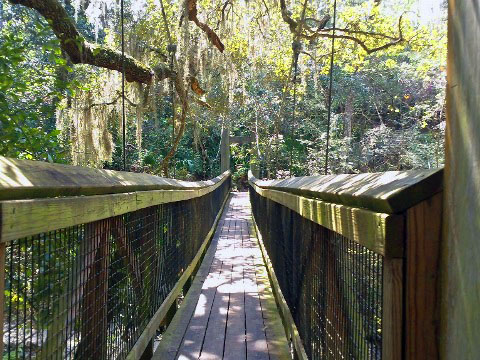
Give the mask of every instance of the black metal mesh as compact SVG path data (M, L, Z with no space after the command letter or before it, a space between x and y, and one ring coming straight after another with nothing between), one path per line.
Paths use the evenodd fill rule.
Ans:
M382 347L382 304L383 258L365 247L311 221L282 205L262 196L250 188L250 197L254 216L283 294L290 309L309 359L380 359Z
M210 229L229 190L228 180L212 192L199 198L154 206L122 215L13 241L6 245L6 280L5 284L4 359L32 358L43 359L120 359L125 358L154 314L178 281L185 268L190 264Z

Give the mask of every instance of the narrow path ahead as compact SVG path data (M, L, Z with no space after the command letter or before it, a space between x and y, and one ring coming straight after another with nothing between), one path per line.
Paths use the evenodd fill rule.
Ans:
M213 239L195 279L183 303L163 337L153 357L158 360L178 359L182 360L205 359L290 359L288 345L272 293L262 256L252 225L250 204L247 193L233 193L219 222Z

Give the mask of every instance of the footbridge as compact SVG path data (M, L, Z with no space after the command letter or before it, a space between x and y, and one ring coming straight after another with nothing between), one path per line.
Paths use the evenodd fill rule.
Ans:
M229 170L209 181L188 182L135 173L119 172L4 158L0 158L0 293L0 307L3 359L380 359L429 358L436 354L437 292L436 282L442 220L442 171L412 171L351 175L312 176L279 180L260 180L249 174L249 192L232 192Z

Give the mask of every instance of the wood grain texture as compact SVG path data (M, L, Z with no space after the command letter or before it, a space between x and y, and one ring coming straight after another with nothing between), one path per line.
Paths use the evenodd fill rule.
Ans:
M404 219L403 215L396 215L377 213L368 210L330 203L293 194L281 191L262 188L251 182L250 184L257 193L291 209L307 219L338 233L360 244L381 255L391 257L402 257L404 254Z
M406 278L406 342L406 359L438 359L438 306L439 298L438 285L442 216L442 194L437 194L432 198L422 202L407 211Z
M183 340L178 346L177 351L180 350L179 357L184 356L187 358L198 358L200 357L205 334L209 321L209 317L215 297L217 288L222 283L225 270L221 261L217 261L218 259L213 258L213 262L209 269L207 276L202 284L201 291L197 294L192 293L188 295L196 304L194 311L191 315L189 322L184 329L172 329L173 332L184 331ZM211 247L217 246L218 240L212 244ZM221 347L223 350L223 343Z
M244 290L243 273L243 266L240 262L232 265L231 280L229 290L229 301L227 323L225 338L225 342L223 358L225 359L238 360L246 360L246 351L247 353L245 333L246 329L245 318ZM261 311L257 315L261 317ZM218 310L214 308L213 311Z
M5 294L4 295L5 284L5 257L6 243L0 243L0 324L4 324ZM3 335L4 331L3 326L0 326L0 340L3 339ZM0 354L3 354L4 343L3 340L0 343Z
M285 335L285 330L280 316L278 316L279 311L269 278L267 270L263 259L255 259L256 273L259 297L264 317L264 322L270 359L275 360L291 360L289 345L289 343ZM254 230L252 224L252 230Z
M265 322L263 312L264 311L260 300L260 288L258 284L257 269L252 258L251 263L246 263L244 268L245 274L244 280L245 286L245 317L246 329L247 359L258 360L267 360L272 357L269 353ZM259 312L263 316L258 316Z
M383 276L383 303L382 308L383 312L382 325L382 355L384 359L395 360L399 360L403 359L403 286L403 259L384 259Z
M174 360L181 345L188 327L191 319L197 307L197 301L202 291L203 284L210 272L212 266L217 266L222 264L213 264L215 252L218 241L218 229L222 227L224 218L226 213L224 210L223 215L218 224L216 232L210 245L195 276L194 280L183 301L172 320L162 338L154 355L153 359L160 360Z
M274 271L273 267L264 245L261 234L256 225L254 218L253 220L254 226L265 265L272 285L272 289L281 314L287 335L292 341L295 353L297 359L302 360L309 360L305 350L297 328L287 303L283 295L277 278Z
M135 192L133 191L167 190L179 189L183 190L194 189L199 189L211 186L225 178L226 173L209 181L189 182L179 180L164 178L148 174L98 169L76 166L49 163L37 161L22 160L0 157L0 200L12 200L66 196L93 195Z
M155 336L159 327L163 320L167 315L171 307L176 301L182 290L184 285L192 275L194 270L206 251L211 240L229 197L227 196L224 201L214 222L196 255L190 264L184 271L179 280L156 312L150 320L143 332L125 359L132 360L140 358L149 344L151 339Z
M227 172L221 179L210 186L193 190L157 190L104 195L66 197L42 199L14 200L0 201L0 208L1 214L0 221L0 243L40 233L103 219L164 203L187 200L205 195L213 191L230 178Z
M228 213L227 216L229 220L224 222L224 226L219 231L221 232L215 255L215 259L219 261L222 265L222 281L217 285L212 306L208 315L208 325L205 331L201 357L202 360L218 359L222 359L224 350L226 328L229 302L229 290L232 266L225 261L224 252L228 251L230 234L233 229L235 222Z
M225 254L224 266L231 266L230 283L228 287L229 302L225 338L225 342L223 358L234 360L246 360L246 331L245 314L247 310L245 306L244 265L246 258L242 243L242 235L241 228L242 224L245 220L241 218L243 214L245 203L236 205L229 217L235 219L235 223L229 232L229 246L228 255ZM216 308L212 308L212 312L217 312L221 309ZM258 311L257 316L262 316L261 311Z
M445 223L442 243L441 280L441 306L440 355L442 359L477 359L480 353L480 283L479 279L480 259L480 171L480 80L480 4L478 0L452 0L447 3L449 8L448 25L447 105L445 185L444 217Z
M86 249L87 247L86 260L86 270L88 274L85 278L85 283L83 286L83 292L81 312L81 337L82 341L79 343L77 351L87 358L105 358L107 350L107 336L108 332L107 313L109 253L109 243L107 239L111 225L108 222L98 221L87 225L85 229ZM55 344L55 346L51 346L47 343L44 347L52 352L51 357L56 355L60 344Z
M248 197L246 193L237 193L232 196L232 200L218 227L208 254L212 255L211 251L215 252L213 258L205 256L206 261L209 265L209 274L195 277L193 288L201 286L201 291L188 292L184 302L188 309L182 310L183 304L169 327L156 352L154 358L163 360L174 359L185 360L189 359L212 360L227 359L231 360L242 359L263 360L290 359L288 345L273 295L269 306L263 299L270 286L265 270L261 271L262 256L254 235L250 231L251 224Z
M364 208L372 211L390 214L400 213L423 200L441 191L443 187L443 169L433 170L392 171L380 173L349 174L339 175L313 176L298 177L281 180L272 180L264 181L256 179L250 172L249 177L251 182L262 188L283 191L307 197L314 198L333 203Z

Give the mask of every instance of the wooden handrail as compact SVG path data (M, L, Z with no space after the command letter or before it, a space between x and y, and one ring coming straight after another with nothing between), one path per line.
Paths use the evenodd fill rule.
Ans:
M0 266L0 290L5 284L5 259L12 244L24 244L30 241L49 243L48 247L37 248L50 256L57 256L62 250L53 255L49 252L52 241L57 245L57 234L48 232L84 224L76 233L64 236L71 241L79 240L89 250L83 253L79 249L75 259L85 258L78 263L65 265L70 272L63 274L63 278L54 280L63 282L59 309L74 305L66 303L66 290L89 305L82 316L87 319L85 332L89 333L88 325L98 320L87 313L98 306L103 310L96 315L100 320L99 329L103 329L106 322L106 299L108 291L109 262L113 251L127 263L126 267L136 292L141 286L136 273L145 270L145 280L150 274L150 265L146 260L142 266L137 263L135 252L143 245L147 251L157 251L160 242L167 250L167 246L179 247L179 240L187 241L182 255L159 254L155 256L170 256L171 265L175 267L171 275L179 277L146 326L130 351L127 358L132 359L140 358L159 326L176 306L177 298L194 272L211 238L228 197L230 170L209 181L190 182L166 179L151 175L85 168L11 159L0 157ZM54 321L48 325L48 334L55 334L66 322L66 311L59 310ZM146 281L144 292L149 290L153 279ZM46 353L56 351L54 346L46 345ZM123 250L113 250L108 244L114 244ZM48 341L63 341L49 335ZM94 266L101 279L92 275ZM3 297L0 301L0 311L4 305ZM97 352L96 343L89 347ZM195 239L196 233L201 234L201 238ZM164 207L154 207L161 204L169 204ZM133 213L124 217L116 217L128 213ZM159 266L156 271L161 272L163 268ZM80 283L77 276L83 276ZM70 266L76 267L73 271Z
M14 160L0 157L0 200L0 236L0 243L44 232L108 218L159 204L187 200L205 195L215 190L229 177L229 171L209 181L190 182L161 178L153 175L121 172L62 165L22 160Z
M249 172L249 181L259 187L266 189L283 191L303 196L309 198L314 198L333 203L366 209L377 212L391 214L400 213L443 190L443 169L435 169L433 170L391 171L380 173L348 174L336 175L295 177L281 180L258 180Z
M190 182L173 179L164 178L149 174L97 169L36 161L12 159L0 156L0 200L14 200L38 198L46 198L66 196L95 195L157 190L192 190L210 187L225 178L227 172L211 180L205 181Z
M279 180L258 180L249 172L249 184L256 193L294 211L303 217L362 245L383 257L383 309L382 330L383 358L391 359L416 358L436 358L438 353L437 343L435 338L437 322L438 294L437 283L442 221L443 169L351 175L337 175L302 177ZM299 357L303 351L300 345L296 351Z
M354 241L383 256L394 258L401 258L404 254L404 218L400 215L383 213L346 205L333 203L315 198L311 198L291 192L279 191L280 187L271 188L265 181L256 180L250 172L249 182L253 189L259 194L285 206L311 221L338 233ZM292 190L295 182L291 180L289 190Z
M314 222L357 242L380 255L391 258L400 258L404 256L405 217L403 213L410 208L440 192L443 186L443 169L432 170L396 171L381 173L350 175L306 176L279 180L258 180L249 171L249 183L259 194L285 206Z

